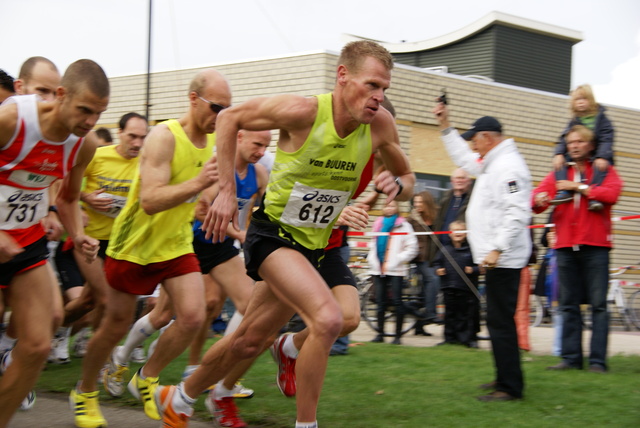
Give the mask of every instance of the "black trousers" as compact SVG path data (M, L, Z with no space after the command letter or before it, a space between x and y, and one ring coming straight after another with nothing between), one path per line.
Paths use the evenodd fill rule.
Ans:
M449 343L458 343L468 345L472 341L476 340L476 328L473 310L473 301L478 299L470 292L472 291L454 288L442 288L445 306L444 329L444 333L445 341Z
M496 379L497 385L496 390L505 392L520 399L523 395L524 383L520 360L520 355L514 316L516 307L521 269L495 268L497 269L488 270L485 277L486 283L487 311L487 325L490 336L496 370Z

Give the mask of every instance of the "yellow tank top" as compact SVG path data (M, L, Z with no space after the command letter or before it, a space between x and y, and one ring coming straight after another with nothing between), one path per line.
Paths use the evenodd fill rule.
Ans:
M116 151L116 145L97 148L95 155L85 171L84 192L91 193L99 189L105 189L99 196L113 199L112 207L106 212L92 210L88 204L82 203L90 220L84 232L89 236L101 240L108 240L111 232L114 220L118 215L126 203L132 182L137 172L139 162L139 158L126 159Z
M125 260L143 265L171 260L186 254L193 253L191 223L194 216L194 209L197 195L175 207L153 215L146 214L141 207L139 199L140 181L140 174L137 173L127 202L121 214L116 218L106 254L114 259ZM177 120L163 122L175 136L175 146L173 158L171 162L171 177L168 185L180 184L197 176L206 162L212 157L215 140L215 135L210 133L206 148L196 148L190 140Z
M312 128L303 146L295 152L289 153L277 149L274 165L267 188L265 199L265 212L273 223L277 223L299 243L310 250L325 248L334 223L356 189L363 171L372 153L370 125L361 125L345 138L339 138L334 127L332 109L332 93L318 95L318 112Z

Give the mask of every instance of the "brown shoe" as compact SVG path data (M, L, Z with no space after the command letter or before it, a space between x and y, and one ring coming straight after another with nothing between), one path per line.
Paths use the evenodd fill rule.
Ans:
M562 371L567 370L578 369L578 367L575 367L568 364L563 361L553 366L546 367L546 370Z
M607 372L607 370L603 367L599 365L595 364L594 365L590 365L588 371L592 373L598 373L602 374Z
M519 398L513 396L505 392L501 391L495 391L490 394L476 397L478 400L484 402L491 402L508 401L519 400Z
M482 384L479 387L479 389L486 390L495 390L497 386L497 382L495 381L493 381L488 383Z

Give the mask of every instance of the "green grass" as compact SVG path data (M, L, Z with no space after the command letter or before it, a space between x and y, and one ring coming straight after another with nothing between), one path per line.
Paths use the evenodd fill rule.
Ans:
M614 356L610 358L610 372L604 375L580 371L554 372L545 370L546 366L558 363L558 358L549 356L532 356L523 365L526 382L525 399L521 401L497 403L481 403L474 398L482 393L477 386L493 379L493 364L490 352L453 346L419 348L367 343L362 346L352 347L348 356L331 357L318 413L320 426L333 428L418 427L585 427L640 427L640 356ZM237 400L242 415L251 427L291 428L295 420L295 400L283 398L275 384L275 364L267 353L261 357L247 374L243 383L257 392L251 400ZM49 365L40 378L37 390L67 393L79 378L81 360L73 359L72 363L64 366ZM179 382L187 357L183 355L163 372L160 382L167 384ZM124 405L142 407L127 392L123 398L114 399L101 391L101 405ZM196 407L196 418L208 418L201 398ZM132 371L140 366L132 364Z

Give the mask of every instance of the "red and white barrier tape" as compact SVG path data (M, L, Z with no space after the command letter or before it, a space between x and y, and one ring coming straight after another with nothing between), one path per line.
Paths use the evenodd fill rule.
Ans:
M361 237L366 236L373 237L380 236L413 235L420 236L427 235L443 235L453 233L450 231L442 231L420 232L370 232L352 231L348 231L346 236L353 237ZM615 222L622 221L640 219L640 215L630 215L628 216L612 217L611 220ZM552 223L546 224L531 225L527 228L534 229L552 227L556 225ZM469 233L468 229L461 231L457 231L460 233Z

